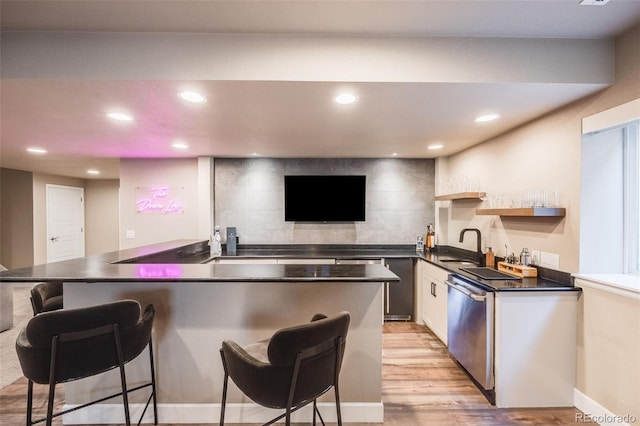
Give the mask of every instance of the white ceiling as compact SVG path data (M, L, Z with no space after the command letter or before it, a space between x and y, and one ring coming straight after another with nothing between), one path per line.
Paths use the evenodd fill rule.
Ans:
M191 157L203 155L245 157L255 153L271 157L387 157L395 152L401 157L426 158L458 152L604 87L601 83L577 84L577 80L550 84L542 82L478 81L472 82L430 81L385 82L350 80L350 86L359 96L358 104L342 107L330 101L337 87L336 81L287 81L239 79L186 81L179 79L94 79L14 78L3 77L0 88L0 165L4 167L85 178L88 167L102 170L99 178L117 178L119 157ZM491 1L487 0L408 1L392 0L366 1L88 1L0 1L1 31L170 32L322 36L413 37L474 37L599 39L612 37L640 22L640 0L612 0L605 6L578 6L578 0ZM187 105L175 95L188 82L206 93L210 100L204 105ZM136 116L133 123L112 123L104 118L105 107L123 105ZM481 126L473 123L474 116L489 109L502 113L502 120ZM35 157L24 152L27 146L44 146L50 153ZM179 153L169 146L177 138L189 144L190 149ZM426 150L426 145L441 141L446 147L438 152Z

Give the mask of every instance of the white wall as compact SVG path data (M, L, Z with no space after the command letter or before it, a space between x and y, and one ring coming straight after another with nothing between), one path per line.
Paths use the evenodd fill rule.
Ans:
M498 193L517 193L528 188L550 188L559 190L562 195L562 204L568 210L564 219L545 219L511 218L475 215L475 209L489 203L471 202L438 203L436 214L439 222L440 242L473 249L472 239L462 245L458 243L458 234L462 228L471 226L481 229L483 236L483 246L491 245L499 256L505 255L504 244L508 245L510 251L518 253L523 247L559 254L559 268L564 271L577 272L579 265L580 193L582 119L593 114L622 104L640 97L640 58L637 48L640 43L640 24L616 39L616 82L611 87L591 96L566 106L477 146L453 156L438 160L438 182L463 176L479 176L482 189L490 195Z
M120 231L119 235L120 249L124 249L173 240L187 238L199 238L206 239L207 235L200 235L199 228L199 207L198 198L199 188L198 163L197 159L122 159L120 166ZM165 186L170 188L172 199L176 198L184 207L184 214L143 214L137 212L136 203L136 188L140 188L139 195L145 188ZM126 238L126 231L132 231L136 234L134 238Z
M32 265L33 261L33 196L32 173L23 171L1 168L0 173L0 263L9 269Z
M87 180L85 190L85 231L86 239L85 250L87 256L119 250L119 180Z

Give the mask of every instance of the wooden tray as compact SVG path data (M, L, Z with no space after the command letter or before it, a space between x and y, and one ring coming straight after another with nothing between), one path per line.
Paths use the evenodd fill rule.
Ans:
M537 268L529 266L520 265L507 263L508 262L498 262L498 270L504 272L519 276L520 277L537 277Z

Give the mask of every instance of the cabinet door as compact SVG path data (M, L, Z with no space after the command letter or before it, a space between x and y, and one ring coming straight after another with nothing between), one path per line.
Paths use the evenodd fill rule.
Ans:
M436 317L434 321L434 332L446 346L447 344L447 314L448 292L447 285L442 282L435 282L435 306Z
M385 287L385 320L412 320L414 317L414 291L413 268L413 259L409 258L399 258L397 259L385 259L386 266L400 278L400 282L389 282Z
M421 319L424 324L428 326L437 337L446 345L447 343L447 287L444 283L449 273L448 271L425 261L421 261L420 266L421 292Z
M436 299L434 296L435 281L431 279L430 275L423 278L423 320L424 324L428 326L432 331L435 331L435 324L437 316L437 310Z

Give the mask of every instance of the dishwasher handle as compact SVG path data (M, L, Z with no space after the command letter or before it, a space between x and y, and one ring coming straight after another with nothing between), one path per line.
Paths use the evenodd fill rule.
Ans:
M462 293L468 297L476 301L482 302L486 300L486 295L482 295L480 294L474 293L466 288L458 285L452 281L448 280L445 280L445 284L449 286Z

